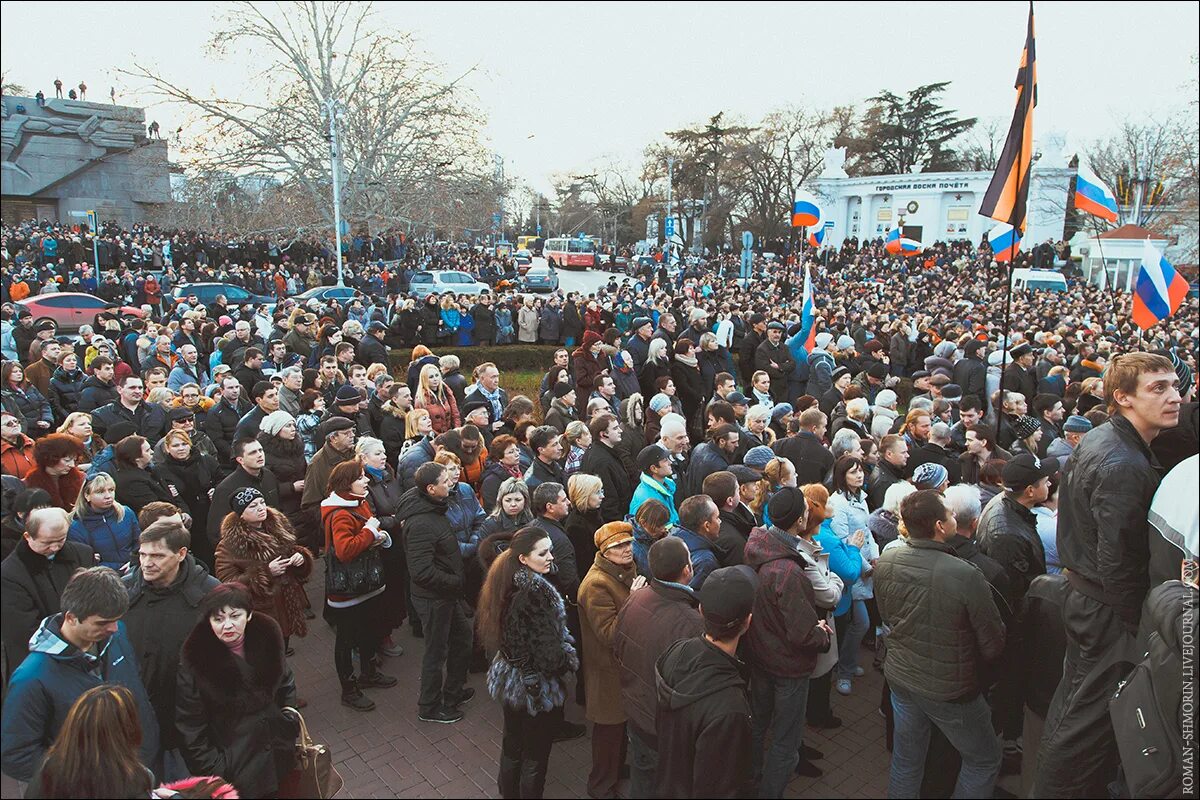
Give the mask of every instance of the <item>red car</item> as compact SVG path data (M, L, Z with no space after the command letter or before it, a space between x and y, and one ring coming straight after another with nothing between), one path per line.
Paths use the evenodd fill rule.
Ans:
M95 315L104 310L112 310L127 316L144 317L145 313L140 308L111 304L91 294L71 292L61 292L41 295L34 295L17 302L32 313L35 323L43 319L49 319L55 322L60 333L77 333L81 325L94 325Z

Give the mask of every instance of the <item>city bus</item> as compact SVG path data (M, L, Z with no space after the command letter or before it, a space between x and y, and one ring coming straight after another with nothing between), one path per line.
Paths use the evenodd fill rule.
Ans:
M551 266L572 269L588 269L596 266L596 245L591 239L568 238L562 237L544 240L543 254Z

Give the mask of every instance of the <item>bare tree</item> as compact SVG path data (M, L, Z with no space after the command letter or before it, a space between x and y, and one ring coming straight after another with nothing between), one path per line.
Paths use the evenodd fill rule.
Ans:
M188 108L195 131L182 152L192 174L256 175L277 180L283 191L304 194L307 200L294 206L308 209L312 216L292 219L296 231L332 225L328 110L340 109L339 134L343 178L342 203L346 219L381 225L424 222L427 211L447 185L462 191L479 184L490 171L490 156L480 143L481 117L461 83L465 75L443 80L439 67L420 52L409 35L380 31L371 3L305 0L269 6L238 2L208 46L215 56L250 52L264 65L243 98L210 97L141 64L124 74L149 84L150 94Z
M979 120L966 139L961 156L964 168L977 171L995 171L1008 132L1004 118L992 116Z

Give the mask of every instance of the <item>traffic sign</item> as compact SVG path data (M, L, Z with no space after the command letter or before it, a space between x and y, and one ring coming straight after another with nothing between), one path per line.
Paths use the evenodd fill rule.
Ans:
M751 231L746 231L743 233L742 240L743 250L749 250L753 245L753 235Z
M675 221L673 217L669 217L665 219L664 228L664 233L667 238L669 238L673 236L675 232Z

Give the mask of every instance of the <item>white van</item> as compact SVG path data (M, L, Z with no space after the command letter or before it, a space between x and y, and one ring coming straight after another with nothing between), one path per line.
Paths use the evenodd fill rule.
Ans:
M1061 273L1051 270L1017 269L1013 271L1012 287L1016 290L1024 290L1029 289L1038 290L1066 291L1068 287L1065 279Z

